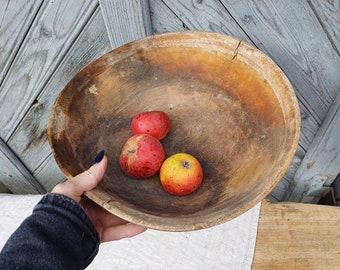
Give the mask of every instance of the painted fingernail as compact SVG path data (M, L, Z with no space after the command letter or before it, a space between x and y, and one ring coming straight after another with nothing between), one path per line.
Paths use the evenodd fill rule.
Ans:
M94 164L96 164L102 161L103 158L105 154L105 151L103 150L99 152L96 156L94 160Z

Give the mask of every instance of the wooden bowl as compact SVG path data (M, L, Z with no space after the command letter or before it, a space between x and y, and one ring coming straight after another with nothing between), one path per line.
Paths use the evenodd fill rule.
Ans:
M288 167L297 147L300 128L300 118L297 100L291 84L279 67L264 53L237 38L215 33L196 31L185 31L151 36L125 45L104 55L80 71L67 85L56 100L50 115L48 130L49 141L58 164L67 177L71 177L90 167L97 152L104 149L109 159L107 172L101 184L86 195L114 214L134 223L158 230L179 231L195 230L219 224L240 215L261 201L281 179ZM164 191L157 175L147 180L138 180L128 177L121 171L118 160L122 145L132 134L130 123L134 114L149 110L164 110L171 118L171 131L162 142L167 156L179 152L187 152L200 159L204 172L204 179L201 187L195 192L186 196L173 196Z

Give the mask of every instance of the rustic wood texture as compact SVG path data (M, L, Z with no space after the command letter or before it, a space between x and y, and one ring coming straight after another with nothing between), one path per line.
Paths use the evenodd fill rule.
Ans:
M222 33L234 36L250 43L252 43L248 36L247 36L243 30L220 2L215 0L197 1L163 0L164 4L180 19L187 30L202 30L215 32ZM165 20L163 18L162 23L164 24ZM159 11L155 10L154 12L156 13Z
M2 160L0 174L0 178L3 183L11 190L15 190L18 182L20 183L20 190L25 190L25 192L33 194L47 192L35 179L32 175L21 162L0 138L0 160Z
M338 230L340 219L340 207L292 203L271 203L263 200L261 209L256 244L252 268L253 270L292 269L338 269L340 264L340 235Z
M2 111L6 112L6 121L0 120L0 127L3 140L7 141L12 133L35 100L41 89L57 67L59 63L73 42L85 22L93 12L96 5L95 1L89 0L87 1L58 1L54 2L50 1L45 1L41 7L29 31L26 36L26 40L20 48L0 88L0 106ZM74 12L67 12L70 10Z
M149 0L150 6L150 11L152 15L152 22L153 32L156 34L164 33L169 32L176 32L180 31L189 30L188 29L185 25L171 9L161 1L157 0Z
M127 43L146 36L152 34L152 27L148 0L132 0L128 1L124 0L117 0L113 1L109 0L99 0L102 10L112 48L118 47Z
M44 87L33 105L22 120L19 126L12 135L7 144L21 157L21 159L33 173L33 174L48 191L56 184L66 178L55 162L48 143L46 130L48 117L52 106L59 93L78 71L95 59L110 50L110 45L105 28L103 18L100 9L98 7L93 16L85 26L82 32L67 53L52 77ZM16 183L16 188L12 186L13 192L20 191L20 183ZM45 166L47 162L50 166Z
M287 192L286 195L286 200L292 201L311 202L316 202L323 196L324 188L328 188L340 172L340 145L339 141L340 129L340 93L332 105L332 106L318 133L315 137L295 175L296 184L291 193Z
M72 3L45 1L39 8L34 16L29 17L34 20L29 22L30 26L27 30L26 35L22 41L9 68L5 77L0 86L0 104L1 110L5 113L5 117L0 119L1 138L7 143L10 139L13 132L17 129L30 107L36 105L38 96L41 90L55 70L65 53L72 44L79 33L83 23L89 18L97 4L93 1ZM10 184L12 192L25 193L31 193L31 189L26 188L35 181L36 183L32 186L41 186L38 180L34 180L34 177L29 178L26 183L21 184L25 176L24 174L21 178L7 179L1 180L6 184ZM13 4L14 0L11 5L7 5L5 11L5 15L11 14L16 12L17 5ZM3 174L11 174L11 169L8 167L0 167ZM19 156L8 145L6 151L12 151L12 155ZM34 120L34 125L39 125L40 115ZM5 44L4 51L12 49L5 46L11 46L11 43ZM27 164L23 164L21 172L28 168ZM72 14L64 11L69 9L73 10ZM40 152L37 158L45 154ZM9 160L0 161L9 164ZM37 140L42 140L41 135ZM57 175L53 176L59 180ZM29 168L30 173L32 174L31 168ZM15 165L12 169L15 171ZM2 158L7 159L4 155ZM27 12L31 12L30 8Z
M267 53L284 71L292 83L298 96L301 110L302 129L298 149L286 174L270 194L270 198L275 201L290 200L315 202L325 186L329 185L339 166L338 132L339 122L339 101L335 99L340 90L339 76L340 26L339 0L267 1L204 0L184 1L173 0L125 1L78 1L0 0L0 179L16 193L43 193L65 178L55 160L47 141L46 128L48 116L54 100L70 79L80 70L96 58L116 47L149 34L188 30L207 30L239 37ZM273 205L263 204L259 230L258 242L254 262L254 269L337 269L339 265L339 237L336 233L339 216L337 208L291 204ZM283 237L277 240L277 235Z
M64 89L54 105L49 122L48 135L57 161L67 176L74 176L89 167L98 149L110 149L107 154L110 161L106 175L98 187L88 193L90 197L114 213L132 222L153 228L167 230L188 230L204 228L235 217L261 201L281 178L290 163L297 147L300 127L300 117L297 100L291 84L276 64L263 53L241 40L210 32L188 31L178 33L154 36L130 43L101 57L76 75ZM150 110L161 110L167 112L171 121L171 130L162 143L167 156L180 152L190 153L200 160L205 175L201 188L189 196L177 197L166 193L161 187L158 175L146 180L136 180L126 176L119 167L119 155L122 145L132 134L130 127L131 119L136 113Z
M338 55L340 55L340 23L339 25L340 17L340 4L339 0L332 1L328 0L308 0L309 3L316 15L329 38L332 43L337 50Z
M21 44L26 37L26 33L29 29L31 23L33 19L40 7L42 1L33 0L21 1L1 0L0 3L1 8L0 11L0 32L1 36L0 41L0 83L1 83L7 72Z
M44 132L44 122L49 112L52 100L66 84L68 76L63 75L68 67L68 53L87 24L95 16L98 6L106 25L93 23L92 31L108 36L113 48L152 33L189 30L205 30L223 33L238 37L263 50L282 68L292 83L298 96L301 110L302 127L298 150L286 174L268 197L274 201L282 201L298 186L295 174L310 147L340 88L339 77L339 1L322 0L284 1L241 1L227 0L183 1L173 0L113 1L101 0L69 2L65 0L57 1L50 0L40 1L0 0L1 9L0 14L0 110L2 114L0 121L0 136L6 145L2 152L11 152L40 184L49 189L64 178L54 161L47 144ZM77 53L90 61L92 55L99 56L110 49L100 36L98 40L92 39L93 47L85 42L77 44ZM11 167L0 166L2 175L11 174L11 170L16 171L16 166L2 156L0 164L14 165ZM75 57L79 63L70 62L70 66L74 67L74 71L70 71L69 75L73 75L89 62ZM26 188L20 188L23 175L15 186L18 193L25 192ZM46 102L42 99L50 95L51 101ZM63 81L58 85L57 80L59 75ZM65 68L59 67L62 62ZM50 169L44 166L49 163ZM53 90L46 88L48 84ZM327 152L323 147L320 151ZM320 181L314 183L320 186ZM44 121L39 121L40 116Z

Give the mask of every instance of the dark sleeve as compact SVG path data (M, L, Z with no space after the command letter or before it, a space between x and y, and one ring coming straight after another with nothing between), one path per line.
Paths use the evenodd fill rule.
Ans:
M99 236L83 208L74 200L63 195L55 194L49 194L44 196L34 209L32 215L27 218L11 236L0 253L0 269L78 269L84 269L91 263L98 251L99 245Z

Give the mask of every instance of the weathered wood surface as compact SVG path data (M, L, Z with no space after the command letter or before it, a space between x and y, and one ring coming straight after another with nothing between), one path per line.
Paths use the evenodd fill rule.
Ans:
M13 150L18 153L22 159L32 171L35 177L49 190L58 182L65 178L58 168L55 162L49 161L50 166L44 166L46 159L54 161L47 139L46 128L50 110L59 93L72 77L82 68L98 57L110 50L110 46L103 19L100 8L98 8L89 22L86 24L84 29L66 55L56 71L37 98L36 102L30 109L15 132L13 134L8 143ZM39 121L36 121L37 117L39 117Z
M8 144L21 158L24 163L29 167L33 174L48 191L57 183L65 178L54 161L47 139L46 128L50 109L59 93L71 78L82 68L101 55L110 50L110 46L100 8L98 8L91 19L86 25L80 36L76 40L51 78L37 98L35 103L26 114L21 123L9 139ZM21 189L18 182L18 188Z
M26 36L25 41L19 50L0 89L0 104L1 110L5 112L5 116L0 120L1 137L11 146L10 140L19 146L16 154L20 159L25 160L24 155L18 154L26 153L34 149L34 144L45 138L44 142L47 146L47 142L45 132L40 134L30 133L31 140L23 140L23 138L11 139L11 136L16 129L20 129L20 124L30 107L33 109L39 107L38 113L33 117L34 121L30 121L31 129L24 131L27 132L33 129L34 133L41 123L46 125L46 122L41 121L42 114L48 115L50 107L42 107L37 99L42 87L46 84L62 59L78 35L83 25L90 17L97 4L91 1L86 2L68 3L61 1L57 3L49 2L45 1L41 7ZM25 193L29 193L31 191L21 185L22 180L15 178L9 182L12 192ZM41 151L39 145L35 149L38 153L28 160L37 166L39 158L43 158L48 153ZM57 181L60 181L60 175L53 175L46 173L50 178L57 179L52 182L55 185ZM76 11L67 17L66 9L72 9ZM51 95L55 94L53 100L59 92L54 92L49 89ZM34 167L26 165L33 174ZM2 166L1 171L9 171L5 170ZM47 181L43 178L41 182ZM24 148L26 144L29 148Z
M323 27L331 42L337 50L338 55L340 55L340 1L338 0L309 0L309 3L316 15L322 27Z
M7 141L12 133L35 100L44 85L53 73L69 48L72 44L85 23L97 5L95 1L90 0L86 1L45 1L41 7L30 28L23 44L20 48L0 88L0 106L2 111L5 112L6 121L1 118L0 125L3 140Z
M113 1L109 0L99 0L101 7L107 30L110 40L113 49L129 42L146 36L152 34L152 27L148 0L132 0L128 1L124 0L117 0Z
M150 12L152 15L152 25L154 34L156 34L168 32L172 32L183 31L187 29L185 25L168 7L162 1L156 0L149 0L150 6Z
M35 0L20 1L2 0L0 3L0 37L0 83L1 83L11 64L21 44L25 38L27 32L33 19L40 7L42 0L39 1Z
M339 269L340 261L340 235L338 230L340 219L340 207L315 205L296 203L271 203L263 201L261 207L255 250L252 267L253 270L292 269Z
M165 0L163 0L164 4L182 21L182 23L187 30L200 30L211 31L231 35L239 38L250 43L252 43L249 38L243 30L233 18L230 14L220 2L215 0L195 1L166 0ZM165 20L163 19L162 23L165 24ZM157 13L157 9L153 12Z
M340 131L340 93L335 100L328 114L308 150L304 158L295 175L295 180L296 184L291 193L287 192L285 199L290 201L313 202L317 202L323 195L325 187L327 189L340 172L340 145L339 141Z
M113 48L151 33L158 33L198 29L218 32L236 36L256 46L272 57L288 76L294 86L300 102L302 126L299 148L287 173L271 194L271 199L278 201L285 199L296 186L295 172L298 170L306 152L311 152L310 147L337 94L340 90L339 15L339 1L315 0L293 1L264 1L206 0L202 1L154 0L110 1L106 0L86 1L38 1L0 0L0 6L4 7L0 12L0 111L2 115L0 122L0 136L7 145L6 151L10 151L21 160L23 166L48 190L64 178L54 161L46 140L45 125L53 100L72 76L92 60L110 49L108 39L110 40ZM0 171L3 175L11 172L10 163L14 172L16 167L3 156L0 160ZM78 40L91 21L92 29L87 42ZM20 188L20 179L15 192L23 193L26 188ZM320 160L319 169L324 166ZM318 151L326 150L319 146ZM99 31L97 38L95 32Z
M20 190L25 190L25 192L33 194L38 193L42 193L46 192L46 191L25 167L17 157L13 153L0 138L0 157L1 163L0 178L3 183L11 190L16 190L16 185L18 182L20 186Z

